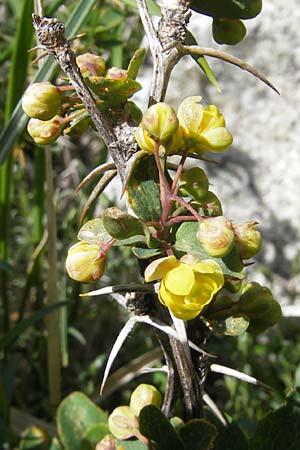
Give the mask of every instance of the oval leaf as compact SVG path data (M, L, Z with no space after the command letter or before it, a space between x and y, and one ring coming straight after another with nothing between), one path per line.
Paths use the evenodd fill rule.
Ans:
M81 228L77 236L79 240L99 245L105 244L111 240L112 236L109 234L104 226L102 218L97 218L87 221Z

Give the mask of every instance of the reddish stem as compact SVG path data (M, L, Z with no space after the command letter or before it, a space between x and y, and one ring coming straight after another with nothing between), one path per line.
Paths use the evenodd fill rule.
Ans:
M97 259L101 259L104 255L105 256L109 249L113 246L117 239L111 238L107 243L102 246L100 246L100 252L97 258Z
M170 226L176 223L182 222L185 221L197 221L198 219L194 216L178 216L170 218L166 224L168 226Z
M193 216L194 216L196 220L200 221L203 217L199 215L195 209L188 203L180 197L176 195L172 195L170 196L171 200L172 200L177 202L183 206L190 211Z

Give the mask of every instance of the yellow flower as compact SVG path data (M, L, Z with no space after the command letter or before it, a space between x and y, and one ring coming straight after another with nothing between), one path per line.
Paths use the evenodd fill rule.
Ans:
M180 105L178 111L178 115L179 123L188 146L190 147L190 151L199 154L201 154L207 151L217 152L221 152L227 149L232 143L233 139L226 127L225 120L219 109L214 105L210 105L204 108L201 102L202 98L199 96L193 96L185 99Z
M176 317L185 320L189 320L195 318L212 299L215 294L221 289L224 283L224 277L221 269L218 263L210 259L200 261L196 259L191 255L185 255L178 261L174 256L170 256L158 259L149 264L145 272L145 279L147 283L161 278L159 292L159 298L162 304L168 307Z

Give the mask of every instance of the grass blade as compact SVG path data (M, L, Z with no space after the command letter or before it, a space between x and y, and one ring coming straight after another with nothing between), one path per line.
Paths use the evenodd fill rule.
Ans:
M23 113L20 99L15 108L8 122L1 133L0 138L0 165L3 163L9 153L12 149L14 144L24 129L29 118ZM79 30L95 3L95 0L80 0L77 5L66 24L66 36L74 36ZM46 57L42 66L36 73L32 81L33 82L38 82L44 80L50 80L54 75L57 70L57 64L51 56Z

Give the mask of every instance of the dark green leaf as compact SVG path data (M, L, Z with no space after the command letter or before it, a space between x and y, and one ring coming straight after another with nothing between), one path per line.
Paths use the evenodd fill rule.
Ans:
M257 429L254 438L250 440L249 446L249 450L300 450L300 405L292 399L288 399L287 404L275 411L270 413L261 420L258 423Z
M87 431L91 426L102 423L103 425L107 424L107 415L87 397L82 392L74 392L63 400L58 409L57 416L57 428L59 437L66 450L81 450L81 444L86 435Z
M262 8L262 0L225 0L221 1L219 0L192 0L191 6L196 12L214 17L228 18L233 19L249 19L254 17L258 15Z
M215 447L213 447L218 433L216 427L205 419L194 419L189 422L179 429L179 435L184 444L185 450L210 450Z
M112 236L109 234L104 226L102 218L97 218L89 221L84 224L79 231L77 237L79 240L88 242L92 244L98 244L100 245L105 244L111 240Z
M161 214L160 191L158 180L158 174L152 155L137 162L128 183L127 188L128 202L130 207L138 217L145 221L159 221Z
M206 259L213 259L218 262L224 274L225 275L243 279L244 276L242 263L235 248L224 258L214 258L208 255L200 244L197 239L196 234L198 230L198 222L186 222L181 224L176 234L176 238L175 249L179 251L191 254L201 260Z
M160 410L156 407L152 405L148 405L142 409L140 413L139 418L140 431L142 435L154 441L158 450L185 450L181 441L178 437L171 424Z
M245 436L237 424L232 423L221 429L219 429L219 433L217 437L216 444L213 450L248 450L248 442Z

